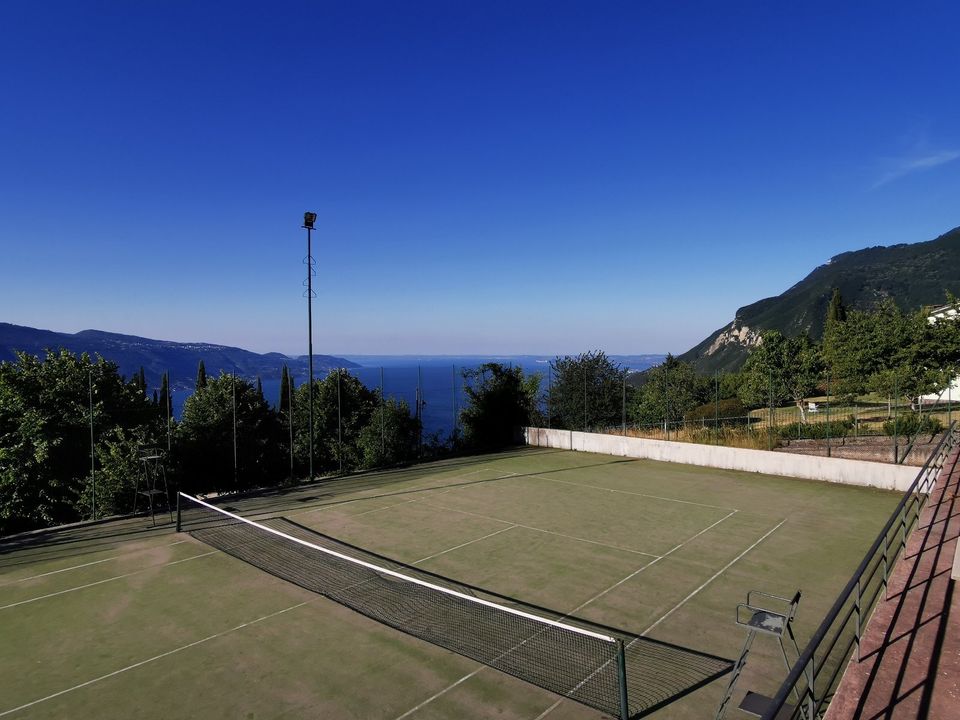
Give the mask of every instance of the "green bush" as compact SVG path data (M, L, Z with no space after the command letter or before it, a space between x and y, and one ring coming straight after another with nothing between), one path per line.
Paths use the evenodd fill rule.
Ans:
M846 438L854 426L854 421L849 419L817 423L793 423L777 427L777 434L781 437L788 440L797 439L816 439L837 438Z
M943 426L939 419L928 415L922 416L920 414L911 412L900 416L895 419L889 419L883 423L884 433L889 436L896 434L907 436L911 436L922 433L936 434L942 430Z
M728 398L717 402L706 403L696 407L685 413L684 418L685 422L702 422L709 425L719 418L721 425L742 425L748 423L748 408L737 398Z

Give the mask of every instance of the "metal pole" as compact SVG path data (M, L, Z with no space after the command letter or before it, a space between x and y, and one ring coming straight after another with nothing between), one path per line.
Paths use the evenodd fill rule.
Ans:
M861 606L861 579L858 577L857 584L857 589L855 610L856 614L856 635L857 657L857 662L861 662L861 639L862 629Z
M339 474L343 474L343 460L342 437L342 415L341 392L341 369L337 367L337 403L338 433L338 452Z
M719 444L719 371L715 371L715 415L714 438L715 444Z
M235 383L235 371L231 376L232 402L233 426L233 459L234 481L234 490L238 489L238 459L237 436L236 392Z
M386 409L384 391L384 373L382 365L380 368L380 393L381 415L381 455L382 459L385 459L385 415Z
M178 490L177 495L177 504L176 527L176 532L179 533L182 531L181 499L181 494Z
M290 464L290 477L292 482L294 476L294 440L292 414L293 408L293 379L292 374L288 373L288 413Z
M629 720L630 716L629 708L627 682L625 654L624 644L622 639L617 639L617 660L618 678L619 694L620 714L621 720Z
M423 429L422 408L423 404L422 395L422 373L421 368L418 364L417 371L417 389L416 394L417 410L416 415L419 422L418 425L418 457L422 457L422 447Z
M314 404L313 395L314 375L312 329L312 298L313 294L312 287L313 266L312 249L312 222L308 223L305 215L305 222L304 226L307 230L307 289L308 311L308 364L309 370L308 403L309 473L309 480L313 481L314 475Z
M898 378L895 373L894 378L893 413L894 425L894 436L893 440L894 458L894 462L896 465L899 461L898 432Z
M552 363L548 365L548 384L547 407L547 428L551 430L551 419L552 409L551 405L552 397Z
M831 440L832 429L831 424L831 376L829 371L827 373L827 457L832 457Z
M626 371L624 371L623 379L622 396L622 432L623 436L626 436Z
M167 377L166 392L167 431L168 457L171 452L171 426L172 404L172 392L169 371L165 372Z
M771 365L769 372L769 404L768 427L768 450L772 450L773 415L773 407L774 403L773 394L773 369Z
M94 423L93 408L93 393L92 368L88 373L89 407L90 429L90 450L91 472L91 495L92 519L96 520L96 492L95 469Z
M457 432L457 405L456 382L456 366L452 364L452 406L453 422L452 439L455 443Z
M584 393L583 398L583 421L584 433L588 432L587 409L587 369L585 364L584 368L583 383L583 389Z

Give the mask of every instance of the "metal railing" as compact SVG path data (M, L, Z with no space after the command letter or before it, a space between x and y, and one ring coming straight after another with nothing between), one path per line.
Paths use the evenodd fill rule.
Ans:
M882 593L887 594L890 570L905 547L910 533L917 522L938 475L950 453L960 440L960 431L955 420L931 454L873 544L793 667L761 720L772 720L784 717L807 720L820 718L830 701L848 660L855 651L859 663L863 631L871 611ZM789 714L780 715L792 694L800 700Z

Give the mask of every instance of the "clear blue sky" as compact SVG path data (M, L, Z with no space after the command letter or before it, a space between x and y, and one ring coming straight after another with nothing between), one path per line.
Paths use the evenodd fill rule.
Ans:
M596 348L612 353L681 352L731 320L737 307L781 292L839 251L928 240L960 224L960 74L956 40L960 4L942 3L550 2L97 2L68 2L7 2L0 10L0 320L64 331L94 328L172 339L228 343L260 351L305 352L306 304L301 294L304 209L318 212L315 350L330 353L573 353Z

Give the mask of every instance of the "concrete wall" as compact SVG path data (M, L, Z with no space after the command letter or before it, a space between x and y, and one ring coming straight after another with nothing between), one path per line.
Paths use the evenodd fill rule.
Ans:
M537 428L521 428L523 440L529 445L702 466L873 487L890 490L905 491L917 476L919 469L914 467L847 459L809 456L790 453L675 442L564 430Z

